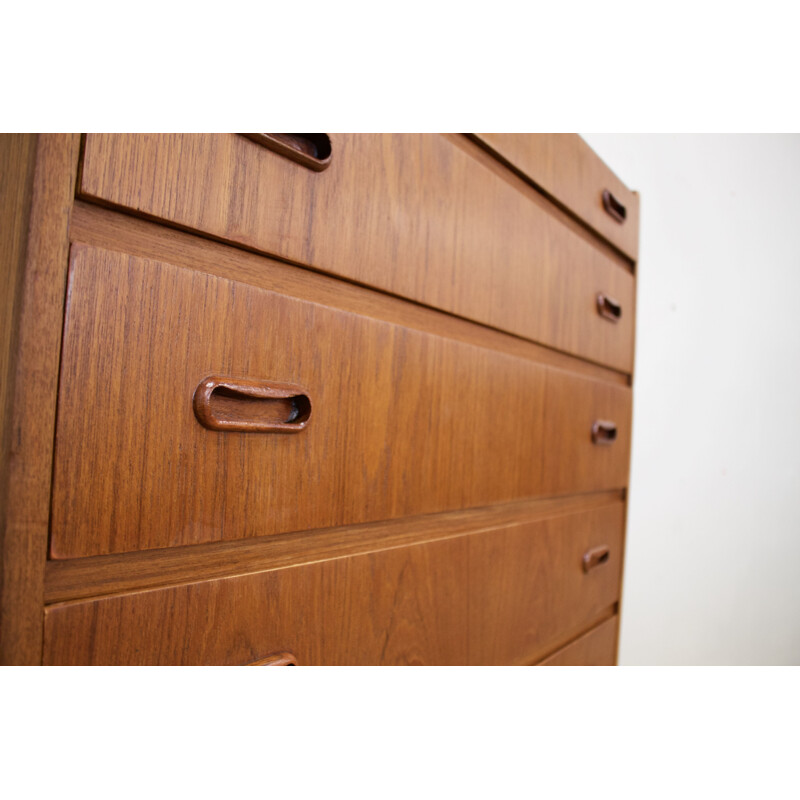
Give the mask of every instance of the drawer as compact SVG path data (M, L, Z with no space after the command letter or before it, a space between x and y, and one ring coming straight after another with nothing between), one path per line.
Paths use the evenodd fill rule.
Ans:
M553 647L576 626L585 625L618 599L623 502L551 519L474 532L447 539L266 571L51 606L45 616L44 664L252 664L273 660L303 664L441 664L514 663ZM599 546L609 547L609 558L585 574L581 565L585 552Z
M263 662L287 652L296 664L465 664L465 538L321 562L233 578L222 579L54 607L46 611L44 664L179 664L240 665Z
M619 617L615 616L602 623L541 662L538 666L616 666L617 641L618 637Z
M530 178L535 183L635 262L638 257L639 197L625 186L577 134L534 134L481 133L476 136L504 159Z
M470 643L471 662L481 664L530 664L539 661L547 652L578 635L605 613L618 601L621 575L625 506L620 502L599 509L552 518L535 525L510 527L491 536L476 536L470 541L469 562Z
M78 244L71 251L56 437L51 526L51 557L66 558L184 545L359 523L485 505L540 495L623 488L627 482L630 389L579 377L535 361L319 303L157 261ZM609 448L593 445L589 436L595 415L616 420L622 432ZM563 406L573 391L587 396L575 402L576 416L546 406L548 396ZM562 452L577 462L575 474L559 467Z
M541 491L546 494L563 494L575 491L590 491L626 487L629 480L629 457L631 440L632 393L628 387L590 379L550 368L547 373L543 441L543 466Z
M317 172L237 134L140 135L90 134L86 136L79 195L118 206L364 284L476 321L628 373L633 365L634 279L629 269L551 213L548 202L531 189L528 194L466 152L474 146L460 136L396 134L330 134L332 153L328 168ZM613 298L622 310L617 322L598 313L597 294Z

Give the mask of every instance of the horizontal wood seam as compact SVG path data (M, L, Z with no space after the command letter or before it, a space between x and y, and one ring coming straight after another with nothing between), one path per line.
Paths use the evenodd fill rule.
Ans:
M542 655L537 655L534 659L526 660L526 664L532 666L537 666L546 661L560 651L570 646L599 627L603 624L612 619L618 614L619 600L606 609L589 624L585 627L582 626L580 632L575 635L569 634L569 638L561 640L557 646L552 646Z
M51 605L85 601L90 598L135 592L270 571L322 561L444 540L501 528L588 511L622 502L621 491L607 491L564 497L521 501L497 506L410 517L390 521L275 535L241 540L56 561L48 561L45 576L45 603Z
M619 265L636 275L636 261L591 226L576 213L551 194L476 134L466 133L461 135L483 150L500 164L537 192L580 227L591 239L595 245L599 243L613 251L616 262L621 259L624 263Z
M344 301L340 307L357 314L365 314L366 310L355 308L371 303L380 310L370 316L456 340L475 344L479 334L488 337L479 346L538 361L552 367L623 385L631 385L631 377L628 373L482 323L378 289L200 234L164 224L99 203L76 201L73 211L70 239L73 244L82 243L130 255L159 260L272 291L283 292L305 300L295 289L270 287L268 278L256 279L273 270L280 281L289 277L280 273L287 268L298 271L295 282L309 281L323 293L337 292L337 300L309 299L310 302L336 305L337 301ZM193 253L210 262L215 252L229 259L245 254L245 258L257 257L263 270L259 275L232 275L232 270L212 263L200 264L193 260ZM169 245L179 240L185 249L180 253L174 252ZM442 330L443 323L447 323L447 331Z

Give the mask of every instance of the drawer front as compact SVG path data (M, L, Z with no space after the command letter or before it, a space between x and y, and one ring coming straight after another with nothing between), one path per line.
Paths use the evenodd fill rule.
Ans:
M148 135L90 134L86 136L80 195L120 206L390 292L630 373L633 365L634 279L629 271L551 214L545 201L535 201L468 154L458 143L459 138L437 135L333 134L330 166L319 173L239 135ZM616 323L599 314L595 298L600 292L616 300L623 312Z
M580 420L545 410L546 390L563 401L557 386L573 377L537 362L153 260L77 245L71 255L56 439L51 537L51 557L66 558L175 546L358 523L491 504L544 494L624 487L627 481L627 439L584 461L580 473L557 472L558 453L546 454L544 439L561 449L558 432L547 431L546 417L570 436L588 435L593 409L583 408ZM210 376L294 386L312 405L306 426L296 432L216 430L201 423L196 401ZM280 400L231 400L222 388L215 411L218 419L249 422L291 416ZM579 379L575 391L602 393L604 382ZM630 390L619 385L612 396L627 398Z
M540 663L539 666L616 666L616 660L619 617L615 616L594 628Z
M632 393L628 387L585 378L550 368L547 375L543 445L544 458L541 491L546 494L566 494L576 491L594 491L628 486L631 437Z
M285 653L298 665L339 664L466 664L464 563L466 542L464 538L355 556L245 576L197 583L51 608L46 611L44 664L241 665L266 662Z
M493 536L476 536L471 539L469 554L470 655L471 662L481 664L530 664L538 661L555 646L576 636L611 608L618 601L621 575L625 506L622 502L596 510L554 518L533 526L520 526L496 532Z
M299 664L433 664L514 663L556 646L560 637L617 601L623 504L557 518L471 533L448 539L251 574L53 606L46 610L44 662L50 664L245 664L287 661ZM599 545L610 547L610 559L587 574L581 569L584 552Z
M577 134L527 134L483 133L477 135L479 139L567 208L634 261L638 258L639 196L625 186ZM609 192L612 196L604 198L604 192Z

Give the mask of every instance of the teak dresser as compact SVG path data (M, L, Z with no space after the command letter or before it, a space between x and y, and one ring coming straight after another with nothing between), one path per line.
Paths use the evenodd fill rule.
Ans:
M639 201L576 135L529 134L411 135L278 134L90 135L1 136L2 488L0 657L5 664L614 664L616 658L630 447Z

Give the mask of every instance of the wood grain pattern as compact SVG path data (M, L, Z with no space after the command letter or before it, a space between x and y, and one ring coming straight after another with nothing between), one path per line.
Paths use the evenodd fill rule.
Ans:
M573 516L562 516L530 526L503 529L490 536L470 537L469 544L470 659L474 664L526 664L538 661L561 639L569 639L584 630L619 599L625 505L619 503ZM600 545L608 545L610 553L609 561L587 573L583 571L582 560L584 553Z
M577 236L585 240L589 245L603 253L609 259L628 272L635 273L635 266L628 257L589 227L571 211L561 204L523 173L494 151L474 134L440 134L452 144L465 152L468 156L511 186L533 204L537 206Z
M76 200L70 224L71 241L161 261L274 291L308 301L332 306L363 316L380 319L427 333L432 333L542 363L589 377L630 386L628 375L494 329L476 325L458 317L371 289L208 240L196 235L176 230L125 214Z
M288 651L296 657L298 665L466 664L466 540L462 538L319 562L304 566L47 608L46 617L45 654L46 664L252 664L275 652Z
M574 377L532 362L180 268L94 248L74 246L68 293L54 477L51 556L67 558L248 537L313 528L352 524L540 496L546 482L552 494L622 488L627 480L627 451L622 448L573 448L581 464L580 481L567 472L551 478L561 448L550 454L543 446L545 381L557 388L563 381L579 381L572 390L590 396L587 408L628 425L630 389ZM315 398L313 417L304 431L288 436L208 431L198 424L191 407L196 388L211 374L302 385ZM554 415L570 442L591 427L592 417Z
M580 561L582 550L602 540L615 546L621 535L623 503L539 522L526 522L501 530L483 531L444 540L235 577L48 607L46 615L45 664L250 664L278 652L291 652L300 664L421 664L514 663L557 646L561 632L588 625L618 598L619 563L616 559L594 574L584 575Z
M490 149L525 175L635 262L638 258L639 196L627 188L577 134L565 134L481 133L476 135L477 139L486 144ZM602 194L604 189L611 191L626 207L627 215L624 223L618 223L603 209Z
M540 662L539 666L616 666L617 639L619 623L619 617L615 615L581 636L577 639L547 658Z
M5 285L16 284L14 333L8 340L11 350L5 365L7 385L3 462L2 556L2 596L0 600L0 664L35 664L41 662L44 576L46 557L58 372L66 276L69 215L74 194L79 148L79 136L42 134L35 138L35 165L30 190L7 185L10 201L3 200L3 223L9 225L3 237L10 235L18 242L9 249L3 248L4 269L23 271ZM15 180L27 181L31 164L33 142L29 140L11 148L22 161ZM27 243L23 260L19 228L26 225ZM9 219L7 201L21 210L21 215ZM24 209L26 192L30 191L30 213L26 216Z
M45 602L49 604L84 598L245 574L455 537L463 534L502 528L597 508L623 500L623 490L557 498L527 501L371 523L241 540L65 560L52 560L47 563L45 594Z
M441 135L331 134L334 156L325 172L311 172L239 135L154 135L91 134L86 139L80 195L140 213L384 290L630 373L633 363L634 278L629 271L450 141ZM619 299L625 311L619 324L611 325L596 312L595 297L601 291Z
M10 428L7 423L10 399L13 394L14 364L17 342L19 303L27 244L36 150L36 136L28 134L0 134L0 433L2 437L2 449L0 453L0 475L5 476L10 439ZM5 502L0 502L0 509L5 509Z
M24 273L30 215L36 152L36 136L24 134L1 134L0 139L0 604L5 607L4 575L7 567L14 568L6 549L13 546L5 537L7 518L8 468L12 438L11 402L14 394L18 338L20 297ZM9 663L11 657L9 653L10 645L4 645L2 614L0 616L0 663Z
M550 494L579 491L584 487L607 488L627 486L629 481L629 458L631 442L632 392L627 388L585 378L560 371L549 370L546 389L543 449L545 457L542 485L543 493ZM616 426L616 437L612 444L606 445L593 443L592 428L596 421L613 422ZM602 487L597 484L602 475Z
M77 135L0 136L0 409L3 425L0 461L0 663L353 663L607 663L615 658L630 431L634 283L629 252L585 227L561 185L574 179L590 184L596 165L563 165L552 190L461 136L332 136L335 152L329 171L316 175L237 136L88 136L85 202L74 200L81 140ZM278 436L205 430L196 419L192 392L209 376L253 379L258 390L287 382L308 390L309 407L295 415L297 398L270 398L268 426L302 421L306 429ZM265 424L264 411L225 393L208 397L208 419ZM592 444L591 426L597 419L617 423L617 439L606 447ZM616 324L597 313L598 291L620 301L623 313ZM54 561L46 561L50 513ZM58 386L62 326L66 320L64 357Z

